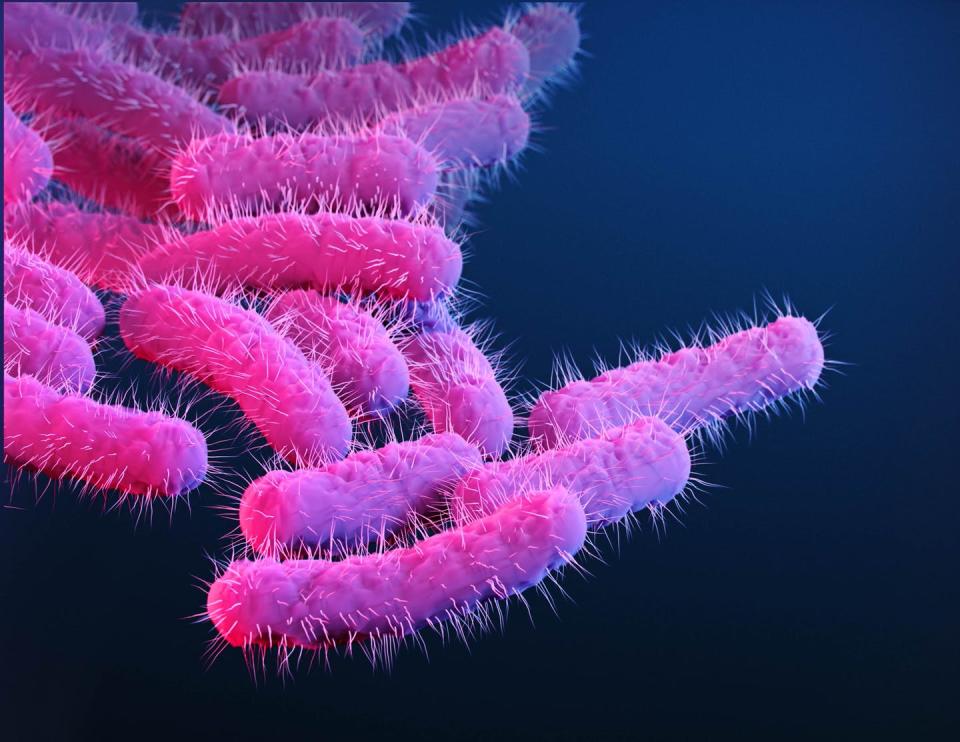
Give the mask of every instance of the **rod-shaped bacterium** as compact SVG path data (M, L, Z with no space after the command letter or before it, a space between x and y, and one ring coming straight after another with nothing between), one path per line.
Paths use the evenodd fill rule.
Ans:
M641 415L658 415L678 431L686 431L715 423L727 417L759 411L801 391L814 388L824 367L824 351L815 325L807 319L787 315L766 325L735 332L706 347L691 347L665 354L657 360L642 360L625 367L611 370L589 381L576 381L558 390L544 392L530 411L528 426L531 437L538 445L548 447L596 434L608 427L621 425Z
M69 476L94 489L114 489L126 494L150 496L178 496L196 487L204 480L208 465L206 442L201 432L186 421L156 412L146 412L115 405L105 405L78 394L63 394L30 376L14 377L4 374L4 457L17 465L34 469L53 477Z
M121 307L119 321L121 338L133 355L168 368L184 372L234 400L275 450L292 461L316 462L345 455L353 433L350 419L319 365L308 362L300 350L256 313L216 297L178 287L158 285L132 292Z
M480 604L491 599L505 599L541 582L550 571L568 563L585 542L586 522L579 500L561 487L514 499L489 515L462 527L434 535L409 547L340 560L234 561L209 587L207 613L222 638L235 647L272 646L324 649L361 640L402 638L426 626L467 616Z
M338 554L364 547L372 542L382 543L386 537L410 523L412 516L426 514L443 502L443 495L469 470L480 465L481 459L478 449L455 434L441 433L406 442L390 443L379 449L355 452L343 460L320 468L270 472L252 482L244 492L239 509L240 525L247 543L260 554L294 553L303 548Z

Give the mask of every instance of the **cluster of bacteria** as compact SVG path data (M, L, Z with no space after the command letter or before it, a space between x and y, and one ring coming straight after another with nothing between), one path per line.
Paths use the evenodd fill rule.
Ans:
M426 628L462 636L499 613L498 603L547 586L589 554L594 535L650 513L655 519L692 489L692 463L731 420L747 420L814 393L826 363L817 325L788 309L762 320L731 322L678 349L660 348L591 378L572 375L530 400L512 394L489 337L462 319L465 224L472 201L494 190L499 176L522 156L555 87L573 78L581 47L579 8L549 3L519 7L498 25L467 31L448 43L413 44L408 3L185 3L176 31L149 29L138 20L136 3L4 3L4 460L15 474L62 480L79 491L146 506L182 499L209 483L238 526L235 541L207 585L206 614L221 648L263 652L362 648L381 659ZM237 484L229 455L214 454L205 421L170 403L149 409L103 390L99 356L108 350L152 367L162 379L234 406L261 453L262 470Z

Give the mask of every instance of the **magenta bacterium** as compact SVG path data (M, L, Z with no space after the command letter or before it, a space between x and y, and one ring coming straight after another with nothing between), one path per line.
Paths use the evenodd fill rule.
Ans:
M13 377L5 373L4 386L4 456L19 465L38 470L55 477L69 476L94 489L113 489L126 494L150 496L176 496L195 488L205 477L207 470L207 447L203 434L187 422L156 412L144 412L116 405L105 405L77 393L62 393L30 376Z
M411 385L408 366L392 332L376 314L354 302L347 302L309 290L292 290L278 295L265 310L264 315L282 334L292 340L308 358L318 363L328 374L338 394L350 411L362 416L383 416L406 400Z
M312 462L346 454L352 436L351 421L319 365L309 362L293 343L279 335L269 323L254 312L209 295L172 286L157 285L129 293L119 313L120 334L129 350L139 357L165 367L190 374L222 394L231 397L277 452L294 462Z
M711 424L730 416L760 411L796 393L815 388L824 366L824 351L815 325L802 317L783 316L767 325L734 332L705 347L691 347L609 371L590 381L575 381L559 390L545 392L530 410L528 425L531 437L546 447L595 435L607 428L623 424L639 415L657 415L682 432Z
M4 164L3 168L4 190L4 205L28 200L44 188L49 180L53 167L51 153L48 146L36 132L24 124L4 101Z
M438 510L444 494L468 471L482 463L479 451L455 433L439 433L406 442L392 443L375 450L359 451L338 462L320 468L270 472L252 482L243 494L239 509L240 526L246 540L257 553L272 554L306 547L333 553L348 553L372 542L383 543L389 534L411 524L411 515L429 515L431 510Z
M104 327L105 319L103 306L95 294L74 274L57 266L26 250L10 244L4 244L4 300L17 306L34 310L50 322L72 328L84 338L92 339L100 335Z
M174 158L171 176L172 195L182 213L189 219L212 220L225 213L333 206L345 211L357 206L387 207L409 213L430 202L436 191L438 179L438 163L432 155L405 137L382 135L336 136L281 134L254 139L246 136L227 134L195 141Z
M228 476L204 486L202 501L227 497L242 538L207 590L207 614L221 646L280 650L281 666L293 650L349 648L359 642L376 661L425 628L466 637L503 614L499 602L548 585L557 570L589 555L588 536L606 527L629 527L646 511L658 519L699 482L691 463L727 421L777 409L816 388L826 363L817 324L789 312L766 324L733 325L679 350L659 352L586 380L570 378L523 405L488 332L461 322L466 210L530 146L552 91L575 73L582 40L578 6L548 2L515 9L498 25L478 29L442 45L413 47L408 31L394 40L411 13L410 3L186 3L176 32L139 24L134 3L7 3L4 7L4 458L14 467L148 503L194 491L222 466ZM269 446L258 472L239 471L230 458L211 466L204 432L180 416L114 404L133 395L102 389L116 375L106 358L136 367L151 364L157 380L193 380L173 387L204 405L209 391L233 402Z
M311 76L266 71L245 73L229 80L221 87L219 98L220 104L236 107L247 119L281 123L300 128L317 122L330 121L337 123L372 123L385 114L426 101L436 101L468 94L478 98L517 90L525 83L529 70L529 56L526 48L516 37L501 29L495 28L475 38L469 38L433 54L397 65L379 62L337 71L321 72Z
M425 301L449 294L458 283L463 265L459 246L435 226L418 224L406 220L327 213L308 215L281 213L227 220L214 229L172 239L140 259L139 266L146 278L160 282L172 277L184 284L202 283L209 291L244 286L273 291L304 286L324 291L349 288L361 293L380 292L384 297Z
M235 647L264 646L330 648L359 641L399 639L424 627L466 618L486 601L508 598L540 583L549 572L571 561L584 543L587 522L578 499L560 487L517 498L475 522L425 538L412 547L330 561L321 559L277 561L271 558L233 561L209 588L207 610L224 641Z

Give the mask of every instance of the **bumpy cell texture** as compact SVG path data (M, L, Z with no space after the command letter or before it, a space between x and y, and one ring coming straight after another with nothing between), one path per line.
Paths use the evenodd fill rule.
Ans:
M326 648L370 638L402 637L435 622L465 616L486 600L507 598L539 583L550 571L568 562L584 543L587 525L579 499L559 487L512 500L482 519L419 541L413 546L365 556L351 556L340 561L267 559L234 561L208 590L207 610L219 634L232 646L279 645L290 647Z

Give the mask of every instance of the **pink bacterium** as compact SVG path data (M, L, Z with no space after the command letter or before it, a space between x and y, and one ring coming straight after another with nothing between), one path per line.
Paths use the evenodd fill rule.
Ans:
M200 485L207 472L207 445L202 433L185 421L156 412L145 412L116 405L106 405L75 393L64 394L30 376L14 377L4 374L4 458L18 465L37 470L53 477L71 476L93 489L114 489L126 494L174 497Z
M320 367L308 361L299 349L256 313L216 297L178 287L158 285L130 292L119 312L120 335L133 355L172 370L185 372L233 400L279 454L293 462L316 462L344 456L352 439L352 422Z
M281 30L306 20L329 17L348 19L362 28L365 34L377 37L391 36L398 31L409 15L411 3L405 2L189 2L184 4L179 32L189 37L201 37L216 33L223 33L234 38L244 38Z
M434 430L455 432L467 440L478 445L485 455L496 457L506 450L512 438L515 420L509 401L492 365L469 333L460 328L441 306L442 319L433 326L422 325L418 332L413 333L403 348L410 367L412 389Z
M28 200L46 187L53 169L53 159L49 148L40 135L21 121L4 101L4 133L3 137L4 157L3 175L4 189L4 205Z
M139 267L146 278L220 290L241 286L272 290L305 286L325 292L343 288L366 293L377 292L389 298L409 298L423 301L449 294L457 284L463 267L460 248L437 227L381 217L357 217L323 212L316 214L281 213L231 219L213 228L173 239L142 258Z
M572 69L581 43L581 31L575 6L549 2L529 6L515 19L507 23L507 29L524 44L529 53L530 70L525 90L534 92L543 85L559 78Z
M238 41L222 34L216 34L199 39L153 32L124 23L101 23L59 11L52 5L41 3L4 3L4 42L6 51L31 52L38 48L109 50L118 58L145 68L184 85L197 88L197 92L212 91L237 71L245 68L274 67L300 72L349 66L361 61L365 47L364 34L350 19L331 17L306 20L281 30Z
M529 70L529 56L525 46L515 37L502 29L495 28L479 36L468 38L430 55L395 65L384 62L375 62L343 70L304 75L265 71L243 73L227 81L221 88L218 99L222 105L236 107L247 120L287 125L298 129L319 122L372 124L387 114L421 103L471 95L477 97L511 92L519 89L526 81Z
M589 381L575 381L558 390L544 392L531 409L528 422L530 437L541 446L550 447L596 434L606 428L624 424L640 415L658 415L677 430L684 432L716 423L730 416L738 416L768 408L793 394L815 388L824 366L824 351L815 325L805 318L786 315L765 326L753 327L729 334L708 347L691 347L609 371Z
M384 415L405 400L409 392L410 376L406 361L386 326L375 313L360 306L355 302L344 302L333 296L325 296L311 290L295 290L279 294L264 311L264 316L286 337L293 341L309 359L319 363L329 376L335 389L350 411L366 416Z
M517 98L510 95L495 95L485 99L457 98L401 110L386 116L376 129L381 133L406 136L433 153L445 168L489 167L517 156L527 146L531 125L530 118Z
M542 582L549 572L570 562L584 543L586 532L585 514L577 498L560 487L516 498L482 519L430 536L407 548L331 561L317 559L277 561L271 558L235 561L209 587L207 613L222 638L231 646L327 649L364 640L397 640L425 627L449 621L457 625L488 600L508 598Z
M579 496L591 525L600 526L617 522L638 510L666 505L682 492L690 477L691 461L685 440L660 419L644 416L623 427L607 429L599 436L575 442L559 448L517 457L506 461L490 462L468 474L457 486L452 501L453 510L461 518L472 518L496 508L525 491L553 485L562 486Z
M335 136L278 134L255 139L236 135L223 135L197 140L175 157L171 174L171 190L178 207L187 218L214 220L221 213L261 211L295 207L316 208L323 206L349 209L358 206L392 208L410 214L431 201L437 191L438 165L433 155L406 138L382 135Z
M76 275L14 245L4 243L4 299L13 305L34 310L50 322L71 328L88 340L95 338L104 330L105 318L103 306L95 294L86 287Z
M56 388L85 393L93 386L96 369L91 349L86 340L68 327L50 322L39 313L31 309L13 305L5 300L3 313L4 369L15 375L31 375Z
M69 204L56 202L40 203L36 202L6 209L4 213L4 231L13 239L58 266L66 268L87 285L120 293L131 283L130 272L137 261L154 246L165 241L168 231L159 225L144 223L130 217L109 213L83 211Z
M269 472L255 480L246 488L239 506L240 526L247 543L259 554L296 553L304 548L337 554L364 547L372 542L382 543L395 531L411 524L412 516L428 514L443 503L443 495L470 469L481 464L480 451L455 434L440 433L405 442L391 443L374 450L357 451L341 461L319 468Z
M23 107L34 111L43 119L55 120L65 117L86 118L114 133L135 139L157 152L170 155L196 137L234 131L234 124L197 101L186 92L157 76L132 66L113 61L108 56L86 49L72 51L49 48L38 48L30 52L6 54L4 60L4 86L18 90L24 98Z

